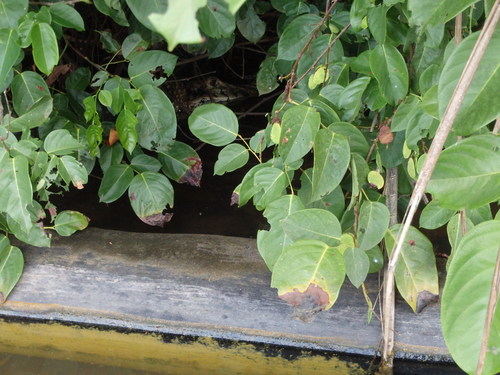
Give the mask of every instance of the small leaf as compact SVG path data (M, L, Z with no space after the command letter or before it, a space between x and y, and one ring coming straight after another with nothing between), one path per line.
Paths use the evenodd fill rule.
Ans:
M162 171L171 179L180 183L186 183L192 186L200 186L202 175L202 162L197 152L190 146L182 142L176 141L166 150L158 152L158 158L162 165Z
M107 107L111 107L113 99L111 92L107 90L101 90L98 95L98 99L101 104Z
M239 144L230 144L223 148L220 152L217 160L214 167L214 175L223 175L224 173L233 171L243 166L248 162L249 156L248 150L243 146Z
M51 26L46 23L42 22L40 23L35 23L31 31L31 35L33 51L33 59L38 69L47 75L51 73L52 70L59 60L59 53L56 35Z
M311 208L294 212L282 220L282 227L289 237L294 241L305 239L310 240L317 240L325 243L330 246L338 246L342 232L338 219L329 211L322 209Z
M100 151L99 163L103 172L105 174L107 170L111 165L120 164L123 159L124 154L124 150L120 144L115 144L111 146L104 145Z
M349 248L343 253L346 272L348 277L352 284L357 288L364 282L369 271L370 267L370 261L368 256L365 251L361 250L358 248Z
M82 31L85 29L83 20L81 16L78 11L74 8L64 3L60 2L52 5L49 9L52 16L53 21L58 24L64 27L72 28L78 31Z
M500 199L500 165L499 161L500 137L489 134L483 134L470 137L446 149L442 152L428 185L427 190L439 201L441 206L453 210L459 210L463 208L476 208Z
M305 14L297 17L288 24L280 37L278 45L278 60L287 60L291 61L295 60L302 49L311 36L313 32L321 22L321 17L314 14Z
M338 250L320 241L314 240L302 240L294 243L286 248L274 266L271 286L278 289L278 295L296 308L296 316L306 321L311 321L317 313L330 308L335 302L338 296L340 288L344 281L345 275L345 267L342 256Z
M255 10L253 6L248 3L241 8L238 14L237 25L238 29L245 38L253 43L257 43L261 39L265 32L266 27L266 23L260 19Z
M64 129L58 129L49 133L49 135L45 138L43 147L45 151L49 154L62 155L70 154L82 148L82 144L74 138L68 130Z
M127 109L123 109L120 113L116 121L116 126L120 142L125 150L126 150L130 153L132 153L136 146L138 141L138 137L136 129L136 126L138 122L137 118Z
M353 121L358 115L359 111L361 107L361 102L362 96L369 83L371 78L366 76L363 76L351 82L342 92L339 99L339 106L345 109L344 115L342 117L342 121Z
M275 90L279 85L277 78L279 74L278 73L274 65L276 58L274 57L268 57L262 61L262 62L257 73L256 84L259 95L263 95L271 92Z
M65 155L59 158L58 167L59 172L64 181L68 184L71 183L78 189L83 189L83 185L88 182L88 176L87 171L83 164L77 160L73 156Z
M310 151L313 146L314 140L320 125L320 116L318 112L312 108L303 105L299 105L291 108L284 113L281 123L280 141L278 147L279 152L285 164L290 164L300 159Z
M382 94L389 104L395 105L406 96L408 90L409 82L408 72L404 58L398 50L391 44L386 43L377 45L372 51L369 58L370 63L370 67L379 85Z
M236 139L238 132L238 121L235 114L228 108L220 104L212 103L199 106L192 113L188 119L189 128L194 135L202 141L215 146L224 146L232 142Z
M177 60L177 56L163 51L156 50L154 51L145 51L132 56L130 59L130 63L128 66L128 74L131 80L131 83L137 88L147 85L151 85L158 86L165 82L167 76L171 75L175 67Z
M224 0L208 0L207 5L201 8L197 13L197 18L200 23L199 28L207 35L213 38L217 38L226 37L235 31L235 21L234 16L230 13Z
M425 305L422 305L422 297L435 296L430 299L435 299L439 294L438 278L436 265L436 261L432 245L428 239L419 231L415 227L410 227L396 265L395 278L397 287L400 293L406 301L415 312L420 312ZM392 252L400 229L400 224L392 226L386 233L385 238L388 253Z
M447 209L440 206L439 201L433 200L428 204L426 205L422 211L419 219L419 223L420 227L427 229L435 229L440 227L444 225L455 215L456 211Z
M131 161L131 167L135 170L140 173L147 171L158 172L161 168L161 164L159 160L151 156L144 154L140 154L133 157Z
M25 71L20 74L16 74L11 84L13 102L13 106L18 116L20 116L28 112L39 99L46 96L50 96L49 88L41 76L35 72L29 71Z
M449 267L441 303L441 319L444 339L453 358L464 371L471 374L475 372L482 342L487 308L500 241L500 220L491 220L478 225L465 235L455 251ZM500 372L500 364L496 350L500 347L500 309L497 308L493 317L492 326L488 340L483 372L485 374L496 374Z
M264 191L262 195L255 204L257 208L263 209L270 203L281 196L288 184L288 179L286 174L280 169L273 167L267 167L267 166L256 171L253 179L255 186Z
M382 189L384 185L384 179L382 175L377 171L373 171L373 170L368 173L367 179L370 184L374 186L378 189Z
M379 202L375 202L365 201L361 206L359 215L357 236L358 246L360 250L369 250L381 242L389 226L389 222L390 214L388 208L383 204Z
M62 236L69 236L79 230L84 230L88 225L89 220L86 216L79 212L66 210L58 213L55 219L54 226L57 233Z
M350 160L350 150L348 141L343 135L335 133L327 129L321 129L317 134L314 144L314 163L312 179L312 188L311 201L315 201L332 191L338 186L345 174Z
M146 171L134 177L129 187L128 192L132 208L138 217L144 222L151 225L163 226L165 222L169 221L171 216L164 214L167 205L173 207L173 188L169 180L163 174Z
M133 169L129 165L123 164L116 164L109 166L105 172L98 191L99 199L100 202L111 203L120 198L129 187L134 177Z
M3 235L0 235L0 305L4 303L10 293L17 283L23 271L24 265L24 259L22 253L19 248L10 245L8 238Z

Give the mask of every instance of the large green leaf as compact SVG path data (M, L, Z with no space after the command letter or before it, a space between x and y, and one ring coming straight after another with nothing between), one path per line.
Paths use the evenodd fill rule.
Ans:
M500 153L500 137L490 134L483 134L468 138L444 150L440 157L427 187L427 191L431 193L435 199L439 200L441 206L454 210L465 208L476 208L500 199Z
M52 16L53 21L61 26L75 29L78 31L82 31L85 29L83 20L81 16L75 8L67 4L60 2L52 5L49 9Z
M444 339L453 358L462 369L470 374L474 374L477 365L484 329L487 308L500 241L500 221L492 220L478 225L465 235L455 251L449 267L441 302L441 319ZM498 374L500 370L500 362L497 351L500 346L500 310L497 305L487 343L487 348L483 374Z
M54 223L54 228L59 235L64 236L69 236L79 230L84 230L88 225L89 220L86 216L79 212L66 210L57 214Z
M454 132L459 135L469 135L491 122L500 115L500 107L498 103L498 96L500 84L500 60L497 55L500 48L500 29L497 28L492 38L476 72L459 111L453 125ZM440 78L438 92L439 111L442 116L457 84L462 72L479 35L479 32L468 37L459 44L447 61Z
M196 16L198 9L206 5L207 0L186 0L182 1L171 1L166 12L162 14L156 13L150 14L148 17L151 24L157 32L161 34L168 42L168 50L171 51L179 44L185 43L186 44L200 43L203 39L198 29L198 23Z
M109 203L113 202L120 198L129 187L134 177L133 169L129 165L123 164L116 164L109 166L105 172L98 191L99 199L100 202Z
M26 14L28 7L28 0L3 0L0 4L0 29L14 29L17 27L18 21L22 16Z
M38 69L46 75L50 74L52 70L59 60L59 51L55 32L49 24L43 22L39 23L35 23L31 30L31 35L33 51L33 59Z
M439 1L431 0L408 0L408 7L411 11L410 22L416 25L421 26L421 30L424 31L427 27L439 24L443 24L450 20L465 9L479 0L443 0Z
M296 18L288 24L279 40L278 47L278 59L283 60L295 60L311 36L313 32L321 21L321 17L313 14L305 14Z
M126 0L126 2L133 14L139 21L143 25L153 31L156 31L156 29L150 20L149 16L154 13L158 14L162 14L166 12L169 4L169 0L157 0L153 1L133 0Z
M331 307L337 298L345 277L345 268L342 254L336 249L318 240L302 240L294 243L285 249L275 264L271 282L271 286L278 289L279 296L287 301L296 300L295 306L301 307L308 302L312 305L314 310L309 313L318 312Z
M438 278L435 257L432 244L423 234L414 227L410 227L396 265L395 278L397 287L400 293L413 310L419 312L431 301L439 294ZM385 238L386 247L390 254L393 250L401 225L397 224L390 228L386 233Z
M263 190L263 193L258 200L254 202L257 208L260 209L266 208L268 204L282 195L289 183L287 175L280 169L273 167L268 167L266 166L256 172L253 179L256 186Z
M280 138L278 149L279 153L285 164L290 164L300 159L310 151L313 145L314 139L319 129L320 123L320 115L315 109L304 105L300 105L291 108L284 113L282 120Z
M49 88L42 77L35 72L30 71L26 71L15 75L11 85L13 102L13 106L18 116L20 116L28 112L35 103L41 98L45 96L50 96Z
M14 29L0 29L0 84L3 88L3 83L7 78L20 53L21 49L17 41L18 36ZM0 19L2 19L1 11L2 12L0 5Z
M253 5L247 4L243 6L238 14L237 25L238 29L245 38L253 43L257 43L261 39L265 32L266 27L266 23L260 19L255 10Z
M0 235L0 304L4 303L6 299L17 283L22 273L24 265L24 259L22 253L19 248L10 245L8 238L3 235Z
M164 51L154 50L152 51L146 51L132 55L128 68L128 74L131 80L131 83L137 88L147 85L159 86L166 81L166 76L171 76L177 61L177 56Z
M238 121L236 116L233 111L221 104L213 103L198 106L188 118L189 128L194 135L204 142L216 146L224 146L232 142L236 139L238 132Z
M162 171L170 178L175 181L182 183L187 183L195 186L199 186L202 174L202 162L197 152L190 146L182 142L176 141L167 149L158 153L158 158L162 165Z
M169 221L172 215L163 213L167 205L173 207L174 195L173 188L168 178L162 174L154 172L147 171L135 176L130 184L128 192L131 205L137 216L144 222L150 225L162 226Z
M372 248L381 242L389 226L389 222L390 214L388 208L383 204L379 202L375 202L365 201L361 206L359 214L357 237L358 244L358 248L365 251Z
M227 172L233 171L245 165L248 161L249 157L249 153L247 148L240 144L235 143L225 146L219 153L218 158L214 166L214 175L221 175Z
M48 119L53 109L53 100L51 96L43 96L35 102L28 112L24 114L17 118L13 118L8 115L4 117L2 125L9 129L13 132L19 132L28 130L33 128L38 127L45 123Z
M235 29L235 19L227 7L227 5L224 0L208 0L207 5L200 9L197 14L197 17L200 23L200 29L208 36L215 38L228 37Z
M60 155L65 155L70 154L82 148L83 147L81 143L73 137L69 131L65 129L58 129L49 133L49 135L45 138L43 147L45 151L49 154Z
M340 242L340 237L342 233L341 227L337 217L327 210L314 208L310 208L297 211L291 214L282 220L282 225L285 232L293 241L302 240L316 240L321 241L330 246L337 246Z
M0 212L6 213L20 226L21 230L27 233L31 227L31 218L27 208L31 204L33 192L29 172L28 160L24 156L8 157L5 150L1 148L0 155Z
M171 144L176 135L177 125L177 121L174 107L163 91L156 87L149 85L140 87L142 110L136 115L139 121L136 128L139 139L137 140L141 146L149 150L163 150Z
M370 67L379 85L380 91L389 104L395 105L406 96L408 90L409 82L408 72L405 60L399 51L392 44L384 43L376 46L369 55Z
M316 201L336 188L344 176L350 161L350 150L348 141L342 134L335 133L328 129L322 129L318 131L314 144L314 163L312 179L312 188L311 201Z

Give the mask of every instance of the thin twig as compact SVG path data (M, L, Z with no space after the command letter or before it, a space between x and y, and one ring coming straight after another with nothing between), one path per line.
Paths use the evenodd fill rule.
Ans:
M394 275L397 261L402 249L403 244L418 206L438 159L445 142L475 73L484 54L500 17L500 0L496 0L488 17L481 33L468 60L444 114L428 153L421 172L418 178L404 218L402 228L399 233L396 248L392 251L387 268L387 281L384 285L384 294L383 309L384 313L383 336L384 346L382 360L382 368L387 368L392 361L394 346L394 306L393 302L395 293L394 286Z
M476 375L481 375L483 370L485 360L488 346L488 341L490 334L491 326L493 319L498 299L500 287L500 247L499 247L496 260L496 264L491 285L490 293L487 310L480 352L478 359L478 362L476 370Z

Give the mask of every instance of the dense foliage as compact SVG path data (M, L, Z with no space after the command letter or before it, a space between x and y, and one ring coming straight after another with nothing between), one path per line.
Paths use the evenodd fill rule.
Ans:
M487 15L499 5L494 0L356 0L350 1L258 0L113 0L29 2L25 0L1 0L0 5L0 84L2 93L0 119L0 228L23 242L38 246L50 245L50 229L65 237L87 226L87 217L75 211L58 212L51 198L72 186L83 189L92 170L103 175L98 194L101 202L111 203L126 193L137 216L150 225L162 225L170 220L175 197L172 182L200 185L202 161L193 146L177 140L178 114L166 85L176 71L179 55L215 59L231 51L236 41L244 39L265 51L254 82L260 95L281 91L264 127L248 138L240 134L238 119L232 110L218 102L199 105L189 115L188 128L198 140L221 148L214 173L223 174L251 165L230 201L241 206L251 202L268 219L270 229L257 232L258 250L272 273L272 283L280 297L295 306L297 316L307 321L334 304L346 277L366 294L370 320L373 306L363 284L368 274L382 270L384 246L389 253L397 240L399 224L428 149ZM452 258L442 300L443 331L451 353L463 369L473 373L477 362L500 235L500 221L493 215L500 196L500 138L493 123L500 114L500 31L496 30L462 106L427 189L428 197L417 226L430 230L446 226ZM416 226L411 228L398 262L395 277L398 290L414 311L420 311L440 294L433 245ZM22 253L3 236L0 240L0 299L5 299L17 282L23 267ZM500 372L500 310L496 312L489 340L484 373ZM85 55L75 47L84 38L94 40L99 47L95 57ZM95 31L85 30L92 18L102 20Z

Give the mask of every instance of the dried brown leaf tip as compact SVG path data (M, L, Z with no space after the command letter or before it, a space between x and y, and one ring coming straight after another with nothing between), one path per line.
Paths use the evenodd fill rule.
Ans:
M295 288L293 292L289 292L278 296L282 299L294 307L293 317L306 322L312 322L318 313L324 310L328 305L330 301L328 293L326 292L320 287L314 284L309 284L308 288L304 292L300 292Z
M186 183L190 185L199 187L201 182L202 174L202 160L198 157L190 157L185 160L192 166L186 172L179 180L179 183Z
M157 213L159 214L155 214L144 217L140 217L141 220L145 223L152 226L156 226L163 227L166 223L170 221L173 215L173 213Z
M239 205L239 199L240 197L238 193L237 192L233 192L231 196L230 204L231 206L234 205Z
M425 307L431 304L438 302L439 298L439 295L434 294L426 290L425 290L418 293L416 312L418 313L422 312Z

